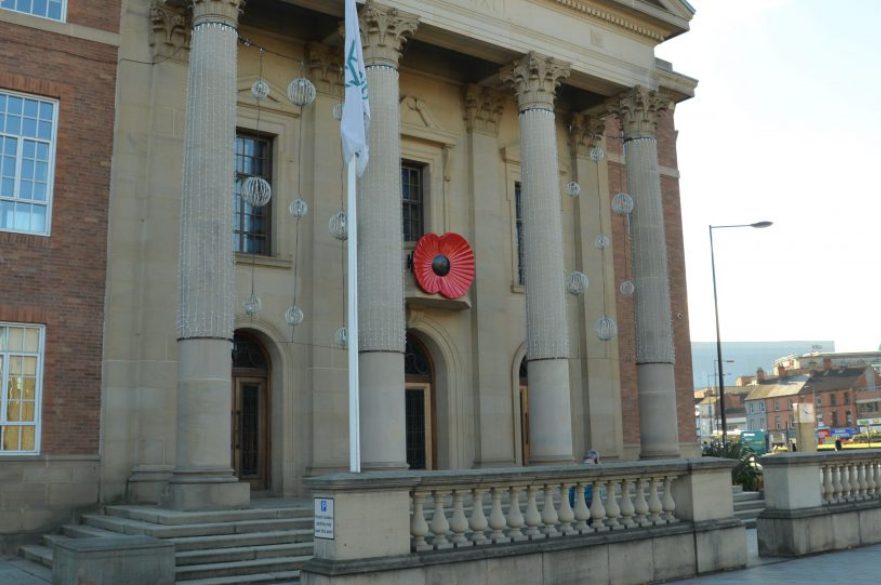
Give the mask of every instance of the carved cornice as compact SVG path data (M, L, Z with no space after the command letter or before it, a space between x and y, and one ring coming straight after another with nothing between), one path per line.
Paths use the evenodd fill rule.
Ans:
M581 0L550 0L555 3L589 16L659 42L664 41L669 35L663 34L660 30L649 27L629 19L621 15L598 7Z
M306 45L307 64L310 74L310 78L315 84L317 89L322 92L336 95L341 94L343 82L342 73L342 53L340 47L332 47L323 43L313 42Z
M370 2L362 10L360 14L360 21L365 66L378 65L383 65L397 68L403 46L409 36L413 34L418 27L418 16Z
M151 44L154 62L172 60L186 61L190 43L190 33L191 25L188 12L184 6L173 5L165 0L153 0L150 9L150 13L152 33Z
M606 124L605 112L579 112L572 115L569 126L569 144L572 152L579 156L585 156L589 154L591 148L602 143Z
M504 110L504 95L492 88L470 84L465 87L464 104L466 128L470 132L477 132L494 136L498 136L498 122Z
M502 81L513 86L517 96L519 107L521 111L532 108L553 109L556 87L570 74L570 64L549 57L545 57L534 52L530 53L502 68L500 72L500 77Z
M222 22L233 27L237 26L239 13L241 12L245 4L246 0L191 0L193 15L193 22L194 26L204 22Z
M608 111L619 118L624 135L626 140L649 137L655 137L659 120L658 115L669 108L671 102L670 97L642 86L637 86L627 92L613 98L609 103Z

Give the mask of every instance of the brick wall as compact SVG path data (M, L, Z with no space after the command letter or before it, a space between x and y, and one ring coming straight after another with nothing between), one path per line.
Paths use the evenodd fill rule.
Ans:
M115 81L117 48L34 29L0 23L0 88L55 98L60 102L51 229L51 237L0 232L0 266L5 276L0 289L0 320L46 324L42 414L42 454L59 455L94 454L98 452L104 291L110 172L114 118ZM70 3L69 22L115 31L119 21L119 5L117 1Z

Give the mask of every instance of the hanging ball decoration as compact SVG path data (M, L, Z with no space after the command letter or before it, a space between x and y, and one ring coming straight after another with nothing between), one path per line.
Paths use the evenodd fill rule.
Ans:
M336 121L341 121L343 116L343 104L342 102L335 105L333 109L333 116Z
M617 324L613 319L606 315L597 320L594 326L594 330L598 338L603 341L609 341L617 335Z
M340 211L333 215L332 215L329 221L328 226L329 231L334 238L343 241L347 240L348 235L347 224L347 215L345 211Z
M581 193L581 187L578 182L573 181L568 182L566 187L568 196L571 197L578 197Z
M594 146L590 151L590 157L593 161L597 162L602 161L605 157L605 152L603 148L599 146Z
M619 290L622 295L626 297L630 297L634 295L635 289L635 284L629 280L624 280L619 286Z
M253 317L257 315L260 311L262 307L262 302L260 298L253 293L243 302L243 307L246 313L249 317Z
M347 327L343 326L336 331L334 336L334 340L337 345L343 348L348 348L348 331Z
M263 207L270 201L272 193L271 184L265 179L258 176L248 176L242 185L241 196L247 203L255 207Z
M612 209L616 214L625 215L631 213L634 208L634 200L630 194L622 192L615 195L612 201Z
M270 86L265 80L261 79L257 79L252 85L250 90L252 95L258 100L267 98L270 94Z
M287 91L289 100L295 105L301 107L311 105L314 101L316 97L316 89L313 83L307 79L301 77L293 80L289 85Z
M575 271L568 275L567 280L567 289L570 294L579 296L584 294L589 285L589 279L583 272Z
M289 306L284 315L286 321L289 325L294 326L300 325L304 319L304 314L302 310L297 305Z
M598 249L603 250L609 247L611 243L610 239L606 234L601 234L596 237L594 245Z
M292 216L299 219L307 214L309 207L307 202L301 198L298 198L291 203L289 207L289 211Z

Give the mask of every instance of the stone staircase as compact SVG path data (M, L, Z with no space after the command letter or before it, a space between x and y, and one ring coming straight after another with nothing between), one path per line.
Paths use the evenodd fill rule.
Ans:
M181 512L150 506L106 506L103 513L82 515L81 524L63 526L58 534L44 535L42 544L22 546L21 553L27 559L50 568L52 563L52 544L66 539L94 537L112 538L121 534L136 535L143 534L174 543L176 558L176 582L188 585L281 584L298 584L300 568L313 554L312 501L256 500L252 508L240 510L197 512Z
M765 508L764 493L760 491L756 492L744 491L740 485L732 487L734 508L735 516L741 519L747 528L754 528L756 525L756 520L758 516Z

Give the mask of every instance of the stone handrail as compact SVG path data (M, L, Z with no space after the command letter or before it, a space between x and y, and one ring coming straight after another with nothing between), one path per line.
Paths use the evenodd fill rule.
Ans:
M356 497L358 516L365 512L364 506L390 506L381 514L375 507L368 515L400 518L408 524L403 542L396 537L380 547L377 533L365 531L363 537L344 546L340 541L316 542L318 557L336 558L366 556L369 549L382 549L387 554L394 550L401 554L434 550L439 551L499 544L557 539L610 531L634 532L684 521L696 522L732 516L729 486L732 461L709 458L591 465L571 465L416 472L376 472L357 474L341 473L306 480L313 493L335 498L338 509ZM716 482L729 494L720 505L718 495L703 493L704 489ZM394 504L378 494L400 493Z

